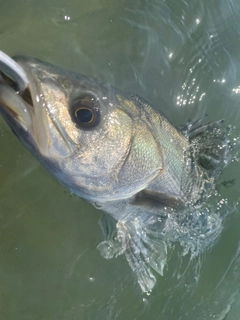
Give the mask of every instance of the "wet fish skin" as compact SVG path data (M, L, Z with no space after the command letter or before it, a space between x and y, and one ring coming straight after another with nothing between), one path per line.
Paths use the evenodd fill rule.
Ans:
M115 88L108 85L103 85L94 79L60 69L32 58L19 57L14 60L25 70L29 80L29 87L33 101L34 109L19 96L19 100L25 107L30 116L32 123L27 125L27 133L32 148L45 166L49 168L48 161L60 181L76 194L89 200L112 200L130 197L146 187L159 176L163 174L169 166L168 162L181 169L185 151L188 145L187 139L171 126L168 121L141 98L127 93L123 93ZM70 111L71 105L77 98L86 93L97 98L101 112L101 120L99 125L91 130L78 128L71 118ZM168 155L171 148L172 157L165 160L165 145L167 145ZM19 139L26 141L26 135L21 139L23 133L19 133ZM160 134L164 134L163 138L159 140ZM12 118L8 119L11 125ZM16 131L15 124L12 125ZM175 176L174 180L178 180Z
M166 247L162 233L168 215L173 211L197 202L202 195L203 181L199 174L199 166L192 157L189 138L172 126L165 116L151 106L149 102L134 94L123 92L112 86L103 84L95 79L62 69L34 58L20 56L14 59L26 74L29 83L28 92L19 95L4 79L0 80L0 112L23 144L48 171L56 177L58 181L72 192L90 202L114 218L117 230L117 240L109 239L98 246L106 258L116 256L124 252L131 267L137 273L138 281L143 291L150 291L157 281L150 268L162 274L166 258ZM77 102L96 105L99 112L98 124L92 127L82 127L77 123L72 109ZM109 243L112 247L109 252Z

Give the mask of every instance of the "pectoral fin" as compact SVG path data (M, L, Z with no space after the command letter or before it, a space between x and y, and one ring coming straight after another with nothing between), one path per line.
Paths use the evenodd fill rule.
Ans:
M137 206L145 207L148 211L153 210L157 210L158 214L159 214L161 209L165 207L176 209L179 209L184 207L184 205L182 201L178 198L173 197L162 193L149 190L144 190L140 192L139 192L131 202L132 205ZM164 215L164 213L161 214Z

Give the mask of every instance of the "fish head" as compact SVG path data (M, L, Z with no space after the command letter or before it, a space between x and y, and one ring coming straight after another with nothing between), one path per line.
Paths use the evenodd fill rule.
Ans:
M128 198L144 188L160 175L163 169L163 158L161 146L157 137L157 127L160 121L158 112L154 111L147 103L132 95L118 90L110 85L105 85L96 80L71 71L67 71L48 63L29 57L19 56L12 59L25 77L26 86L21 90L17 89L18 81L14 75L15 67L9 66L7 71L3 70L2 76L0 80L0 111L6 121L23 144L47 170L51 172L64 186L77 195L92 201L103 201Z

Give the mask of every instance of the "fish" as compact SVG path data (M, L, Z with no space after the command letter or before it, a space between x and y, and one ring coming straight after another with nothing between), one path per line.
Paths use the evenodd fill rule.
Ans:
M109 259L124 254L143 292L151 292L157 281L158 275L162 275L167 262L167 249L169 243L180 240L184 244L183 235L189 248L193 237L198 243L200 238L206 238L208 233L212 234L212 226L217 223L204 207L205 201L213 191L217 180L229 161L231 148L226 132L221 129L223 120L203 124L204 120L190 121L180 127L174 127L164 114L145 99L133 93L122 91L109 84L105 84L98 80L42 61L34 57L22 56L10 57L0 50L0 112L3 118L23 145L44 168L72 193L85 200L104 213L100 223L105 239L97 246L103 257Z

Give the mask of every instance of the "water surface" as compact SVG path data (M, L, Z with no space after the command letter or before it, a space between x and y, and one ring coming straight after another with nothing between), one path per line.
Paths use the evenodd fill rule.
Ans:
M240 235L239 230L240 218L238 201L240 185L239 155L240 75L240 5L237 0L230 1L160 0L125 0L119 1L79 0L23 1L12 0L1 4L0 17L0 37L1 49L10 55L21 54L31 55L102 80L123 89L139 94L163 111L176 126L190 119L197 119L208 113L208 122L224 118L226 123L236 127L232 137L235 146L233 160L223 173L218 186L219 194L208 200L216 205L213 211L220 210L227 215L223 222L221 234L214 245L192 260L189 255L183 256L181 247L177 245L171 248L164 277L158 277L157 285L150 295L142 294L135 277L123 256L112 260L104 260L95 247L104 239L98 224L100 212L82 200L72 196L47 173L39 165L18 142L4 121L0 117L0 315L2 319L20 320L34 319L53 320L98 319L102 320L141 319L201 320L217 319L238 320L240 312Z

